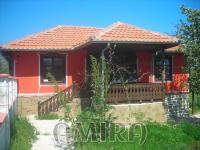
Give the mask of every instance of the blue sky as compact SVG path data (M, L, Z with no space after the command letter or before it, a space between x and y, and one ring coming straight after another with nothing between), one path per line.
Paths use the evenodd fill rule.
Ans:
M70 25L95 26L100 27L105 27L110 24L117 21L126 22L152 30L166 33L171 34L175 34L176 29L175 27L179 22L179 20L184 18L180 11L180 5L184 4L192 8L200 8L200 0L0 0L0 44L4 44L11 41L16 39L21 38L32 33L39 32L52 27L65 24Z

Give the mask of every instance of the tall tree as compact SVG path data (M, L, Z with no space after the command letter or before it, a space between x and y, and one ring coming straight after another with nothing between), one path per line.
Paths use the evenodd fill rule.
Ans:
M200 93L200 9L194 9L188 8L182 4L181 9L182 14L186 15L187 20L185 21L181 21L178 31L178 36L180 40L180 50L184 53L186 65L185 69L190 74L189 78L190 90L192 93L192 112L194 112L194 95L195 93L198 94Z

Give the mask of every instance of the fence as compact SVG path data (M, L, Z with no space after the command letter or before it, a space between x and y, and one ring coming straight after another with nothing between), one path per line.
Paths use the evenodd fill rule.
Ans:
M9 149L10 139L10 123L12 119L13 119L15 114L17 114L17 105L18 95L17 80L7 75L0 75L0 115L1 113L0 118L1 122L0 123L0 148L5 150ZM1 117L4 116L3 118Z
M77 84L74 83L74 84L68 87L64 90L49 98L48 99L41 102L38 102L38 116L40 116L50 113L48 112L53 112L57 111L61 104L64 103L71 101L72 101L72 99L78 95L78 88Z
M133 84L113 84L109 90L108 93L107 97L107 101L110 103L114 103L127 102L134 103L138 101L142 103L144 101L164 100L165 94L164 85L160 83L135 83Z

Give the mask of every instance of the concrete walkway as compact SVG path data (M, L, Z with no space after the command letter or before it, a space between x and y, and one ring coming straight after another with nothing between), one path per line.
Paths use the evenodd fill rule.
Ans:
M192 117L199 118L200 118L200 113L193 115L192 116Z
M34 116L30 116L28 117L30 122L36 129L38 133L37 138L37 139L32 145L32 149L30 150L59 150L63 150L63 148L59 147L54 139L53 131L55 126L59 121L60 120L36 120Z

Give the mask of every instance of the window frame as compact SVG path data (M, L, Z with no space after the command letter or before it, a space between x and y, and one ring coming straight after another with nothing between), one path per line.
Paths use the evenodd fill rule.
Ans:
M163 82L172 82L173 80L173 56L169 54L164 53L166 54L164 54L164 59L168 59L169 60L169 64L170 70L169 69L170 75L170 76L167 80L166 77L166 69L165 72L165 80ZM156 59L158 56L162 57L161 55L157 55L157 56L154 56L154 62L153 60L154 67L153 71L154 77L154 82L162 82L162 80L163 79L156 78L156 73L155 75L156 69L155 70L156 66Z
M128 81L128 78L126 79L127 78L123 78L124 81L127 81L127 83L133 83L137 82L138 78L138 59L136 53L131 51L117 51L113 56L112 60L114 64L122 66L128 70L128 71L132 72L128 69L127 68L127 67L131 67L130 68L135 70L135 72L132 76L135 76L135 78L131 80ZM113 84L123 83L125 82L117 81L113 81ZM125 77L127 77L131 76L129 75L126 71L124 75L123 73L124 76L123 77L127 76ZM120 59L117 59L117 57L120 57ZM121 59L120 61L121 57L123 57L122 61ZM129 66L126 64L129 63ZM123 59L126 58L128 59ZM131 66L130 64L131 62ZM130 61L127 61L128 60Z
M54 85L54 82L52 81L44 82L45 77L44 79L45 70L44 67L45 69L44 61L43 63L44 58L51 58L52 60L52 67L53 65L52 69L53 68L52 72L56 71L56 68L54 62L55 58L62 58L63 64L62 63L63 69L63 81L56 81L56 84L61 85L67 84L66 83L66 73L67 69L66 68L67 64L66 63L67 59L66 58L66 54L50 53L46 53L48 54L40 54L40 65L39 63L40 67L40 84L43 85Z
M12 76L16 75L13 73L15 72L14 69L15 69L14 66L14 61L12 53L8 52L2 52L2 56L4 57L8 64L9 73L8 74Z

